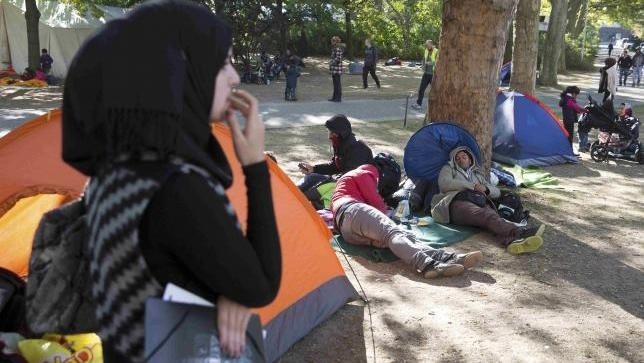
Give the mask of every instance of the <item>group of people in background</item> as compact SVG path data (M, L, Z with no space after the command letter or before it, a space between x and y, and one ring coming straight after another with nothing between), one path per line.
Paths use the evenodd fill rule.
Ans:
M642 69L644 66L644 53L642 53L642 45L636 49L636 50L633 56L631 56L626 48L617 60L617 65L619 69L619 86L627 86L627 80L629 75L632 75L631 82L631 87L640 86L640 84L642 73Z
M300 58L292 54L288 49L284 56L276 55L272 60L264 50L260 55L260 70L263 83L268 84L274 79L279 79L281 72L285 74L286 78L285 101L296 101L297 79L300 75L303 64ZM342 102L342 88L341 79L344 69L343 64L346 45L339 36L332 36L331 41L331 55L328 63L333 85L332 95L329 102ZM432 40L426 40L422 65L423 73L418 92L417 102L411 106L420 111L426 89L431 83L438 54L438 49L434 47ZM362 72L363 89L368 89L368 75L374 80L377 88L381 87L380 80L375 72L378 61L378 52L370 39L366 39Z

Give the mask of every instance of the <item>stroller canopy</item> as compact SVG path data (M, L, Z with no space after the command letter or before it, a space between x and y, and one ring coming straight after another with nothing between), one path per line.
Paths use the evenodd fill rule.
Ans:
M404 155L404 165L406 173L411 179L421 179L429 181L435 181L438 177L440 170L449 160L449 154L455 147L462 146L466 146L473 152L476 159L480 164L480 149L474 137L467 131L463 128L454 124L446 122L436 122L425 126L417 131L410 139L405 148Z
M497 96L493 135L493 160L523 166L543 166L559 164L578 161L567 138L568 134L561 122L547 106L535 98L516 92L499 92Z

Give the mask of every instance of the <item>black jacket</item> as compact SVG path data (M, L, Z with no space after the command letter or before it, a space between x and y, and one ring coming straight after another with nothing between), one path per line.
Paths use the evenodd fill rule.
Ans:
M633 62L631 57L630 56L630 55L625 55L620 56L617 63L619 68L630 69L632 66Z
M361 165L373 162L373 154L370 148L366 144L361 141L357 140L351 129L351 125L345 115L336 115L327 121L325 125L331 131L339 135L341 140L338 146L334 148L334 154L329 163L315 165L312 172L326 175L341 174L354 169Z

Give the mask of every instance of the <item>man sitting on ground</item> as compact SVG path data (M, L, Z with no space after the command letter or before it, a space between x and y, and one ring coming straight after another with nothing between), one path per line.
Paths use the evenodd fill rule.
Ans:
M300 170L305 176L297 184L300 189L305 192L320 182L331 179L330 175L343 174L363 164L371 163L373 159L373 154L371 150L364 142L357 140L355 136L352 132L351 124L345 115L338 114L326 121L325 125L328 130L329 139L333 148L333 155L329 163L319 164L314 166L306 162L299 163Z
M367 245L380 248L388 248L398 257L411 266L426 278L434 278L444 276L455 276L463 273L465 268L472 268L481 262L482 256L480 251L464 254L449 253L443 250L434 248L418 243L414 234L398 227L392 220L385 215L386 205L382 198L378 193L379 170L375 165L367 164L346 173L338 180L332 199L332 210L336 227L346 242L359 245Z
M466 147L458 147L450 152L450 161L441 169L438 180L440 194L435 195L432 199L432 216L436 222L480 227L492 231L500 244L507 247L507 251L512 254L517 254L536 251L543 243L542 236L545 226L533 227L519 227L512 223L505 220L499 216L496 210L489 205L488 198L494 199L500 196L500 190L488 181L483 172L478 166L471 150Z

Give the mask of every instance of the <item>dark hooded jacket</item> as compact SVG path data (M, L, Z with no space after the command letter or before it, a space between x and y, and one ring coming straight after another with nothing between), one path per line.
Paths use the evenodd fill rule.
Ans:
M351 125L345 115L338 114L325 122L326 128L340 136L337 140L332 140L334 152L330 162L326 164L319 164L314 166L313 172L326 175L343 174L364 164L372 163L373 159L373 154L370 148L364 142L357 140L355 136L352 132Z

